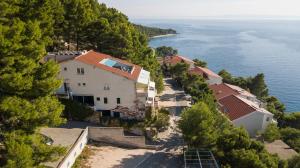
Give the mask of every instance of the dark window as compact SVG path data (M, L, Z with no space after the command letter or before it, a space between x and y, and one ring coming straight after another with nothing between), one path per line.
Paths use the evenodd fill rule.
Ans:
M100 101L100 97L95 98L98 100L96 101Z
M120 118L120 112L114 112L114 114L113 114L115 118Z
M67 71L67 67L64 67L64 71Z
M84 68L77 68L77 74L82 75L84 75Z
M92 96L79 96L73 95L73 100L74 100L81 103L86 104L90 106L94 106L94 97Z
M84 87L85 85L86 87L86 83L82 83Z
M64 83L64 91L67 93L70 89L69 88L69 84L68 83Z
M110 90L110 88L108 84L105 84L104 89L105 90Z
M78 86L81 86L81 83L78 83Z
M105 96L104 98L104 104L107 104L108 102L108 100Z
M117 98L117 104L121 104L121 99L119 98Z
M102 116L110 117L111 115L111 114L110 110L103 110L102 112Z

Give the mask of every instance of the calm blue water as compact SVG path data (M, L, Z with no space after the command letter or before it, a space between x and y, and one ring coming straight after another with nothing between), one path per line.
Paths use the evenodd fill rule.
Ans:
M279 98L286 106L288 112L293 111L300 111L300 21L258 21L210 20L190 20L186 21L178 20L163 21L147 20L140 20L136 22L152 26L156 26L164 28L172 28L178 31L179 34L173 37L154 39L149 42L152 47L156 47L164 45L173 47L178 49L180 54L192 58L199 58L208 62L210 68L216 72L225 69L237 76L245 76L254 75L261 72L265 74L266 81L269 87L269 93Z

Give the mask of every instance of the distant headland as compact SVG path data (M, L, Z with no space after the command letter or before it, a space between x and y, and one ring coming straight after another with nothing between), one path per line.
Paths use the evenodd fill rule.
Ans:
M163 37L176 35L177 34L176 30L172 29L165 29L154 27L150 27L137 24L134 24L134 25L138 30L146 35L149 39L152 38L158 38Z

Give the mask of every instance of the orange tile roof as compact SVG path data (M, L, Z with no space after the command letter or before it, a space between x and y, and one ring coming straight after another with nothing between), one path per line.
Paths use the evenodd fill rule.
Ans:
M221 83L223 84L217 84L209 85L209 87L213 92L214 95L217 100L219 100L225 97L232 95L239 95L239 92L238 92L225 84L226 83Z
M219 100L219 104L221 104L221 108L220 108L223 113L228 116L231 121L235 120L251 113L256 111L257 110L253 107L252 107L245 102L240 99L236 96L235 95L232 95L228 96Z
M127 78L133 80L137 80L142 69L143 68L139 66L131 63L130 62L115 58L109 55L101 53L96 52L91 50L92 51L89 51L85 54L76 57L73 59L82 62L86 64L92 65L96 67L104 70L109 71L116 74ZM134 67L131 73L126 72L116 68L105 65L101 63L98 62L100 62L104 59L106 59L108 58L124 64L129 65Z
M210 79L210 77L214 77L221 78L221 77L209 69L207 68L197 66L189 70L190 73L203 76L205 79Z
M165 57L165 63L168 63L172 65L176 65L178 63L184 62L191 65L191 64L195 64L193 63L195 62L187 58L182 56L177 55L175 56L169 56Z

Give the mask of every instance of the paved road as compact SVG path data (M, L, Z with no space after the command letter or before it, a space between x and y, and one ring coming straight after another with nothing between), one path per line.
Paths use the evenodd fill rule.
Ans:
M176 81L170 78L166 78L165 80L164 78L165 89L162 94L160 94L159 98L160 102L159 103L160 107L164 107L169 109L172 115L179 116L182 109L188 106L190 106L190 102L185 100L185 94L183 90L179 87L177 85Z
M165 82L166 88L164 92L160 96L160 101L167 101L174 102L175 106L171 106L169 110L171 114L173 114L170 120L170 126L167 130L162 133L159 133L158 137L163 145L163 149L152 154L146 159L138 165L137 164L136 168L179 168L183 167L183 163L182 148L183 142L182 137L178 130L176 122L180 113L182 110L180 103L184 101L181 95L184 94L180 88L176 86L176 82L170 79L166 79Z

